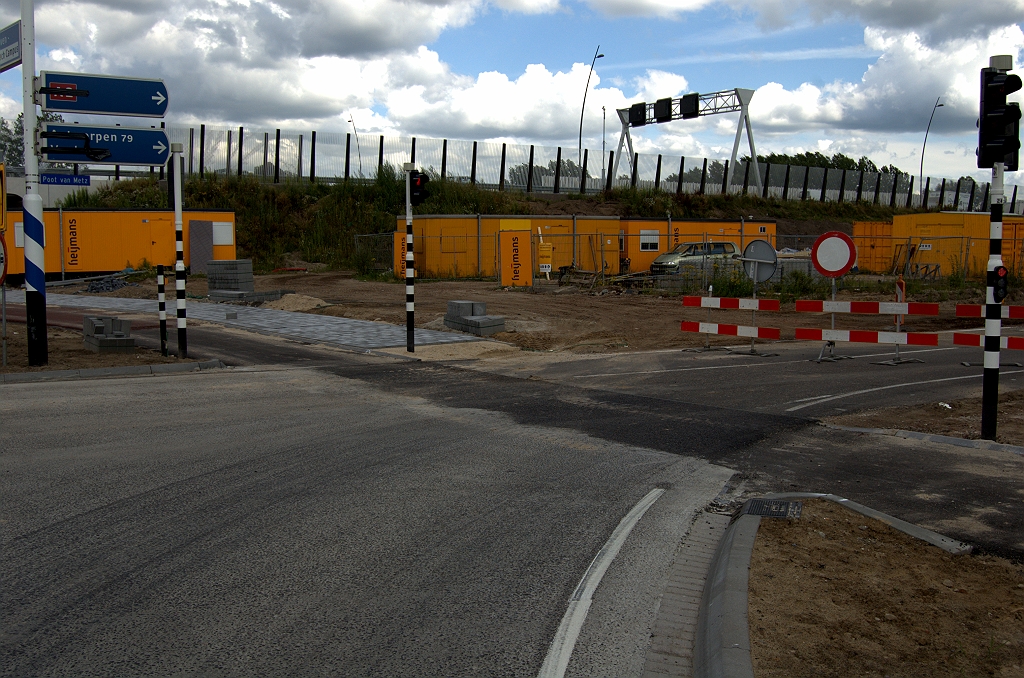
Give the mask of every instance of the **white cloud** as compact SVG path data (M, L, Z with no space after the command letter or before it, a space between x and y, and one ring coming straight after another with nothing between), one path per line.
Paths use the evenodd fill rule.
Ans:
M688 82L684 76L673 73L657 70L647 70L645 76L637 79L636 83L638 96L641 100L649 102L668 97L677 97L688 90Z
M612 16L646 16L675 17L684 13L696 11L712 4L712 0L586 0L587 4L599 11Z

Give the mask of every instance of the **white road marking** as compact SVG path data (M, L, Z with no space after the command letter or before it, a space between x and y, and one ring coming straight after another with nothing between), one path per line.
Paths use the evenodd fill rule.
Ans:
M626 372L573 375L573 378L586 378L628 376L694 371L743 368L757 367L788 364L801 363L813 361L813 359L805 359L771 362L751 362L726 365L679 368ZM955 350L962 348L972 348L955 346L942 348L901 351L901 354L911 354ZM888 352L877 354L869 354L853 356L855 358L891 357L893 353Z
M569 605L538 674L538 678L559 678L563 677L591 604L592 596L604 575L631 531L647 511L666 490L654 489L641 499L621 521L612 534L593 560L570 598Z
M800 403L829 397L833 394L823 394L825 395L816 396L807 398L792 400L783 404Z
M830 401L863 394L895 388L967 379L977 379L983 377L982 373L970 375L896 384L860 390L821 398L817 400L792 407L787 409L786 412L791 412L815 405ZM1024 373L1024 370L1009 372L1002 372L1000 376L1014 374Z

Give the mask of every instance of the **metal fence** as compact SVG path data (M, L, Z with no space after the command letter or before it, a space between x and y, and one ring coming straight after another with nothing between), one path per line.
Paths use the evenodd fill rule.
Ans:
M278 129L230 128L201 125L197 127L166 127L170 141L184 144L186 171L189 175L254 176L270 182L303 181L373 180L384 165L399 169L406 162L415 162L425 171L439 178L475 184L486 189L549 193L589 193L627 187L677 193L717 195L725 193L737 195L759 193L766 198L844 202L864 201L896 207L936 208L960 211L988 210L990 184L926 176L922 187L916 176L759 163L754 177L753 163L741 159L730 173L727 160L642 153L615 161L614 153L583 149L581 162L577 162L577 148L331 132L291 132ZM121 177L164 174L160 167L81 167L78 171L93 175ZM1006 187L1007 212L1020 214L1024 197L1016 185ZM614 177L608 173L617 163L620 171Z

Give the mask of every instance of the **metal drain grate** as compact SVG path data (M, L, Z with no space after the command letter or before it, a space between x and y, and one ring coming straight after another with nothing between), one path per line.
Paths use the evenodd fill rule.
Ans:
M802 502L796 501L786 501L766 499L750 499L745 507L744 514L766 517L795 519L800 517L802 509Z

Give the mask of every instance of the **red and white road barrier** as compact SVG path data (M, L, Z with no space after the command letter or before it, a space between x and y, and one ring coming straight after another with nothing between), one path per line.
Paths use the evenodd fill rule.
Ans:
M781 340L781 332L778 328L743 326L739 325L683 321L681 325L681 331L708 334L736 336L762 339Z
M796 328L795 333L795 339L811 341L827 341L882 344L938 346L938 334L934 333L875 332L873 331Z
M956 317L971 317L984 318L985 305L956 304ZM1024 319L1024 306L1019 306L1001 305L1001 319Z
M780 311L780 300L766 299L726 298L694 296L683 296L683 307L723 309L728 310Z
M935 316L939 315L939 305L935 303L911 303L889 302L796 300L796 312L826 313L878 314L893 315L920 315Z
M953 333L953 344L959 346L980 347L984 347L985 341L985 336L979 334ZM999 338L1001 349L1024 350L1024 337L1010 336L1012 337L1003 336Z

